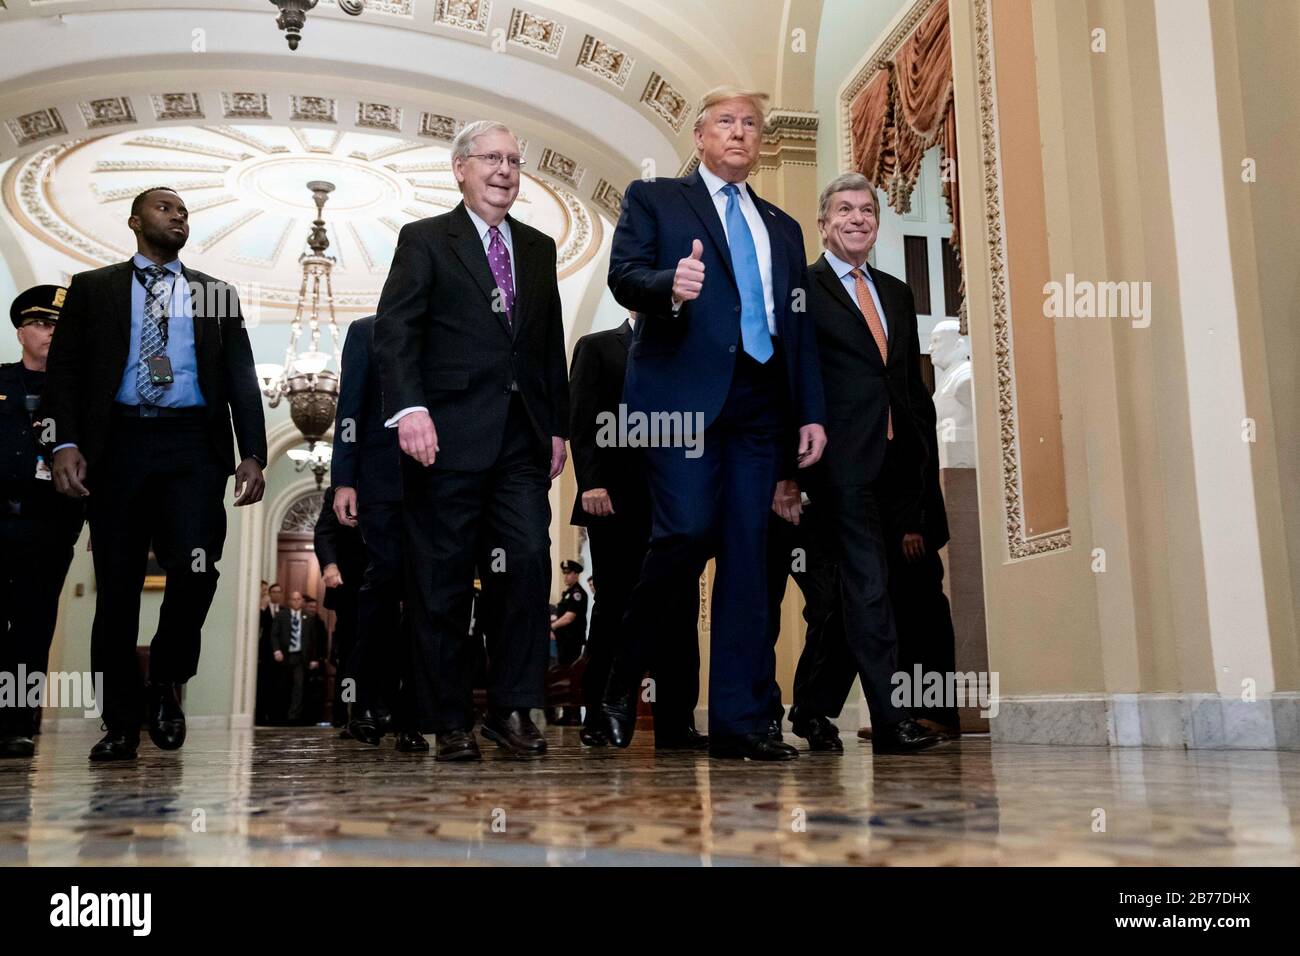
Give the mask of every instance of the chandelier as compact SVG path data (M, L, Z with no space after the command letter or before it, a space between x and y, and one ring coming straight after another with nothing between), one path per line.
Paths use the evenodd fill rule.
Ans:
M287 451L287 455L294 463L295 472L300 473L310 468L315 478L317 489L323 488L323 480L328 471L332 455L332 448L330 443L322 441L313 441L305 448L292 448Z
M293 51L297 49L301 38L301 31L305 25L306 13L317 6L318 0L270 0L280 12L276 22L278 27L285 33L289 48ZM351 16L359 16L364 8L364 0L336 0L338 7L345 13Z
M323 207L335 186L330 182L314 181L308 183L318 212L307 241L309 251L300 256L303 272L296 310L290 328L290 339L283 364L257 363L256 370L263 392L271 409L287 398L292 421L302 436L307 447L288 451L300 472L310 465L316 474L319 487L330 460L330 445L322 439L334 423L339 387L339 374L328 367L338 354L340 333L335 315L330 271L336 260L325 254L329 244L323 217ZM330 352L322 350L322 332L328 330ZM298 351L305 330L308 337L305 350ZM328 318L322 323L322 297Z

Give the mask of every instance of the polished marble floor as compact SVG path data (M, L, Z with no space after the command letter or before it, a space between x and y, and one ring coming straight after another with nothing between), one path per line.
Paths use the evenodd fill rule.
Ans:
M844 756L806 755L778 765L714 761L697 755L655 754L645 734L630 751L583 750L574 728L549 728L550 755L540 761L509 760L487 745L481 765L448 765L393 750L390 737L378 751L338 738L332 730L192 731L183 752L162 753L145 740L135 764L90 765L85 756L96 734L65 731L44 736L34 762L0 761L0 865L407 865L440 864L571 865L723 865L790 864L911 865L1295 865L1300 862L1300 753L1144 750L992 744L986 737L969 737L923 756L873 758L868 746L847 735Z

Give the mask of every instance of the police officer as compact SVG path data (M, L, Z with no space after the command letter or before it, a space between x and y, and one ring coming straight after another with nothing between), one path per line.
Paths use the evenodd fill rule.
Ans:
M577 561L565 560L561 562L565 588L556 607L556 618L551 627L556 639L557 663L559 667L571 667L581 655L587 632L587 594L578 581L585 567ZM557 724L580 724L580 716L576 707L563 707Z
M27 706L32 674L44 674L57 617L59 598L83 521L83 503L56 492L49 463L38 448L42 423L36 419L44 388L47 355L67 289L53 285L40 285L21 293L9 310L22 351L21 361L0 365L0 674L14 685L15 695L0 697L0 757L33 757L37 711Z

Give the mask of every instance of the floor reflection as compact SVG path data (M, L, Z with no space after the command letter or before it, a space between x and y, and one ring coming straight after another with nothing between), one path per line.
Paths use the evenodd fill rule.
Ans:
M583 750L574 728L551 728L549 757L540 761L510 761L488 747L480 765L441 765L429 758L361 747L326 730L193 731L181 754L164 754L145 742L135 765L92 765L85 759L94 734L61 733L44 736L36 761L0 761L0 865L200 865L349 864L680 865L853 864L876 865L1295 865L1300 862L1300 753L1144 750L995 745L985 738L969 738L928 755L873 759L869 747L847 736L844 756L804 755L796 762L772 765L726 762L635 747L627 753Z

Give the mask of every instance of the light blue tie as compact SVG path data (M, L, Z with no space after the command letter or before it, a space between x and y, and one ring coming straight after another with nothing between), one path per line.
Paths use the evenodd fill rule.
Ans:
M729 182L723 188L727 195L726 222L732 263L741 299L741 332L744 351L760 363L764 363L771 358L774 352L767 320L764 292L755 244L747 222L740 207L738 187Z

